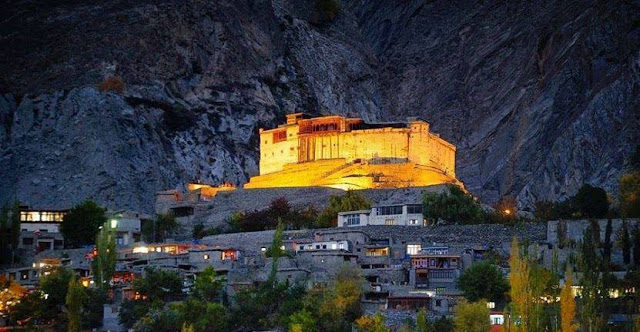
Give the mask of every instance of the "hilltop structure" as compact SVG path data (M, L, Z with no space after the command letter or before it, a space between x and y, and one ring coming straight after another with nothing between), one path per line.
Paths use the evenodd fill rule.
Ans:
M411 118L405 123L367 123L359 118L347 118L340 116L329 116L310 118L303 113L287 114L287 123L274 129L266 130L260 129L260 175L251 178L244 188L294 187L321 186L343 189L393 188L427 186L446 183L462 184L455 176L455 157L456 147L429 130L429 123L416 118Z

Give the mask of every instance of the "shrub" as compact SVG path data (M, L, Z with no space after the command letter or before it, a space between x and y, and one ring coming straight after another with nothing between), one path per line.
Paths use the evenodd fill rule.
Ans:
M335 19L339 13L340 9L340 6L337 0L317 0L315 4L315 8L322 16L323 20L327 21L331 21Z
M482 222L483 215L481 207L470 194L466 193L459 187L455 185L448 185L448 192L444 192L439 194L433 193L426 193L423 198L423 215L432 222L436 222L441 219L447 222L453 223L468 224L478 223Z
M119 77L109 77L105 79L98 85L98 89L103 92L107 92L112 91L121 94L123 93L125 85L124 81Z

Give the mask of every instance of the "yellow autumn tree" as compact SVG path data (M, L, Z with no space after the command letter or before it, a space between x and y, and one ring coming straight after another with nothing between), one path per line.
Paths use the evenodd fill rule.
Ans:
M520 254L520 246L518 240L514 236L511 246L509 265L510 265L510 273L509 277L511 302L512 306L512 317L515 318L509 321L511 325L514 319L520 320L519 326L512 326L515 331L527 332L529 316L532 308L532 302L529 275L530 277L528 260Z
M572 290L573 283L571 270L567 269L565 276L565 282L564 286L561 291L560 296L561 332L575 332L578 328L578 324L574 323L576 312L576 304L575 299L573 295Z

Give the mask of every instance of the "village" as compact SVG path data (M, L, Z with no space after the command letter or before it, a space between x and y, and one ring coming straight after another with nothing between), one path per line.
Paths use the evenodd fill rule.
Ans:
M381 315L389 329L398 330L422 311L430 321L455 318L458 306L469 299L460 278L476 266L491 265L505 281L512 277L514 248L525 252L528 260L553 275L551 289L560 289L569 283L572 297L579 297L583 289L577 274L572 287L564 272L579 266L586 235L606 249L607 266L616 267L608 272L615 280L626 281L639 258L638 218L594 217L586 214L581 217L543 220L516 216L516 207L507 203L477 217L472 223L432 216L428 199L457 195L477 205L453 172L454 154L437 153L437 158L415 158L413 153L401 155L401 151L413 151L423 157L429 149L395 146L395 140L389 140L375 152L358 148L338 150L350 144L340 140L340 128L352 135L372 135L371 130L386 133L384 126L366 126L358 121L335 117L306 120L298 113L287 118L286 130L261 131L261 150L266 158L274 141L285 142L299 124L314 133L325 131L319 140L306 136L304 153L287 145L282 158L260 164L264 171L242 189L228 183L217 186L193 182L181 189L157 191L153 214L124 210L104 210L100 234L111 234L114 252L104 251L99 240L86 240L80 245L72 245L60 228L72 209L47 209L19 205L19 238L11 262L1 273L8 282L18 284L25 293L36 291L42 280L63 268L74 272L83 288L106 287L108 296L102 309L100 330L119 331L132 327L123 325L121 305L149 297L134 286L135 282L158 270L170 271L179 277L181 297L190 294L203 274L213 273L222 284L223 303L231 303L248 287L274 282L300 286L307 290L325 289L347 268L357 270L363 281L357 301L364 317ZM283 226L284 213L274 217L278 220L263 229L232 229L234 218L263 210L288 199L301 206L317 203L330 221L323 227ZM492 331L510 327L521 319L513 315L506 297L499 296L495 299L482 299ZM392 129L413 138L396 140L410 145L422 135L449 152L456 148L429 133L428 123L410 120L405 129L395 124ZM621 309L609 313L605 326L633 326L637 313ZM95 262L106 253L113 253L114 265L106 281L97 277ZM328 208L330 200L339 200L350 195L366 203L353 210ZM611 299L623 301L636 296L634 286L618 285L609 289ZM0 326L9 323L10 300L2 304ZM334 162L324 174L310 166L309 162L322 163L322 159ZM174 225L169 231L160 230L159 218L170 218ZM266 181L283 182L279 186L259 188ZM550 304L560 300L555 298L544 298ZM277 166L275 160L285 160Z

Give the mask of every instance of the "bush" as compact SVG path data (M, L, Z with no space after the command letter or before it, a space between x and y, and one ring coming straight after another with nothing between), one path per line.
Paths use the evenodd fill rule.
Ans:
M106 222L105 209L101 207L93 201L86 201L70 209L64 217L61 225L60 230L64 237L66 246L74 248L93 244L100 227Z
M480 206L470 194L465 192L459 187L455 185L448 185L448 192L444 192L439 194L433 193L425 193L423 200L423 216L435 224L439 220L443 220L450 223L468 224L479 223L483 221L483 212Z
M340 6L337 0L317 0L315 4L315 9L321 14L324 21L333 21L338 15L340 11Z
M315 226L319 228L336 227L337 225L337 217L339 212L354 211L356 210L371 209L371 202L358 192L350 190L343 195L332 195L329 199L329 206L319 215Z
M588 184L584 184L573 198L575 207L582 217L591 218L601 218L607 215L609 208L609 204L607 194L605 190L601 188L592 186Z
M473 265L463 272L458 281L460 289L464 292L464 296L470 301L477 301L481 299L487 299L491 301L498 302L504 299L506 293L509 289L509 285L506 279L496 266L488 262L482 262Z
M111 92L109 91L115 92L121 94L124 92L125 83L124 82L120 77L109 77L105 79L98 85L98 89L103 92Z

